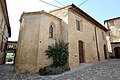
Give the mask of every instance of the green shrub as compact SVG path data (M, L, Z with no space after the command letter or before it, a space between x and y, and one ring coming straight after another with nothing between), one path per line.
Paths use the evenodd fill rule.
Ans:
M14 56L6 56L6 62L10 62L14 61ZM11 59L12 59L12 60L11 61Z
M40 69L39 70L39 74L42 75L46 75L47 73L46 72L46 68L45 67Z
M40 69L39 72L40 75L54 75L61 74L66 71L68 71L68 69L71 69L66 65L59 67L47 66L43 68Z
M8 59L8 62L12 62L12 59Z
M47 56L49 57L47 58L52 58L53 62L51 65L45 67L40 69L39 72L40 75L53 75L60 74L71 69L69 68L68 63L68 55L69 57L68 52L69 54L68 49L68 43L64 43L63 41L58 41L60 42L55 42L55 44L49 45L47 50L45 51Z
M68 55L69 57L68 52L69 54L68 49L68 43L64 43L63 41L58 41L60 42L55 42L55 44L49 45L47 50L45 51L47 56L49 57L47 58L52 58L53 60L52 66L57 67L63 66L68 63Z

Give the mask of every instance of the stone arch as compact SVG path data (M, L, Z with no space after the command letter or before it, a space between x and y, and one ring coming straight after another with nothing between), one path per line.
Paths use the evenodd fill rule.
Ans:
M52 22L48 25L54 25L52 26L56 27L55 23L53 22Z
M49 27L49 38L53 38L53 26L51 24Z
M54 22L51 22L49 25L49 38L55 38L56 28L56 24L55 26Z

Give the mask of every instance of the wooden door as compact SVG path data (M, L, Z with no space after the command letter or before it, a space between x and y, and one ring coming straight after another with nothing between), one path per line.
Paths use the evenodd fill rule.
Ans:
M83 63L84 61L84 53L83 46L83 42L81 41L78 42L79 52L79 63Z
M115 55L116 58L120 58L120 47L117 47L114 49Z
M107 54L106 45L104 45L104 54L106 60L107 58Z

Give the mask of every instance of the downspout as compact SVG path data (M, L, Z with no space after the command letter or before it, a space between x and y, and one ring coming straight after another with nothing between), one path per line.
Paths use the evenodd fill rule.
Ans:
M97 35L96 26L94 27L95 33L96 45L97 53L98 61L100 61L100 56L99 52L98 45Z

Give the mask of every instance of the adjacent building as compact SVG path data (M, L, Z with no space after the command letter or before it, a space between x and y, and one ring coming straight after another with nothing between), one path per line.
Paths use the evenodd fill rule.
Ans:
M54 10L49 13L43 11L37 12L30 12L24 13L21 15L20 22L20 30L18 44L17 52L16 56L15 71L18 73L32 73L37 72L40 68L50 64L52 61L45 55L45 51L48 47L48 45L49 45L56 42L55 41L63 40L65 42L69 42L69 65L71 68L76 67L82 63L86 62L90 62L103 60L108 58L107 49L106 32L109 30L102 25L86 13L73 4L72 5L66 6L62 8Z
M4 61L5 54L4 53L6 49L7 45L8 37L11 37L11 30L9 22L8 12L7 9L6 0L0 0L0 64L4 63L5 59Z
M118 18L109 19L104 21L105 27L110 30L107 32L107 38L108 46L108 50L111 54L110 53L110 57L119 58L120 58L120 17L116 17Z

